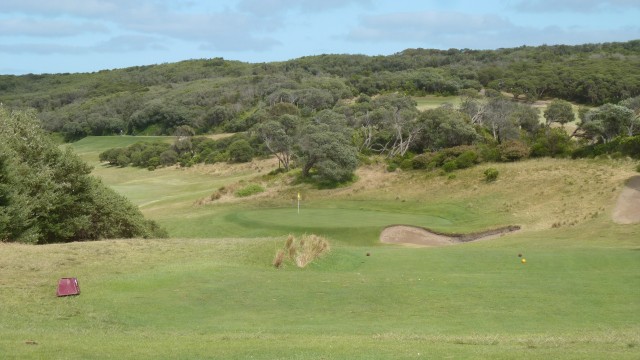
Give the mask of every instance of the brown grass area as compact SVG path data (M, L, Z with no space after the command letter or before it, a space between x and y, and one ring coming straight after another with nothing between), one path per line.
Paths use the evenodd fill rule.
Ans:
M298 268L303 268L326 253L330 251L330 246L328 240L320 236L313 234L308 235L306 234L299 239L290 234L288 236L283 249L277 251L272 263L276 268L280 268L283 266L286 259L291 260Z
M213 164L197 164L191 167L183 168L176 166L175 168L186 173L193 173L202 175L223 176L231 176L235 174L249 173L266 174L278 167L278 160L274 157L270 158L264 159L255 159L250 162L244 163L231 163L221 162Z
M552 227L573 226L593 218L605 215L610 216L615 202L627 179L634 175L633 162L629 160L601 160L534 159L515 163L482 164L470 169L456 171L454 180L434 172L414 171L386 173L383 167L366 167L358 170L360 180L348 188L335 191L332 196L344 196L356 199L367 199L459 203L471 210L503 213L512 219L511 223L522 225L529 229L544 229ZM497 181L489 184L484 181L483 171L489 167L497 168L500 174Z

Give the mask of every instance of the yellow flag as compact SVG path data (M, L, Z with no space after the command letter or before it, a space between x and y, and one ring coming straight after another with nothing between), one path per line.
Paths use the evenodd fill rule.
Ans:
M301 198L299 191L297 197L299 201Z

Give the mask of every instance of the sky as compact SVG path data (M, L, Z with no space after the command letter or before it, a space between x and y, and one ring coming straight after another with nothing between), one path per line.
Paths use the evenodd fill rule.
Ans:
M24 74L92 72L101 70L217 57L254 63L281 61L312 55L337 54L390 55L409 48L462 49L493 49L510 47L564 44L570 45L640 39L640 0L500 0L490 1L468 0L161 0L0 0L0 74Z

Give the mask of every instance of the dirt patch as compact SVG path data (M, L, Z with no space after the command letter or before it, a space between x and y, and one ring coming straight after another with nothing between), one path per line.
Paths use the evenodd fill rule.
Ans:
M508 233L520 230L520 226L510 226L481 232L468 234L449 234L441 233L425 228L415 226L401 225L393 225L385 228L380 235L380 241L385 243L401 244L419 246L444 246L457 244L467 242L492 239Z
M628 180L625 187L620 194L612 214L612 218L615 223L622 224L633 224L640 223L640 176L634 176Z

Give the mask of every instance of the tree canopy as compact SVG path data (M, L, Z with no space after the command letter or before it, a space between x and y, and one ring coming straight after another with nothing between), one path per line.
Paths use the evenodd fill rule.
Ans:
M218 58L184 61L176 63L135 67L81 74L31 74L20 76L0 75L0 102L13 109L35 108L46 130L62 132L69 141L89 135L131 134L172 135L177 127L188 125L198 134L216 131L236 132L249 130L264 114L261 110L283 104L285 113L302 116L339 106L342 100L354 98L362 94L370 96L394 93L416 96L428 94L457 95L468 89L491 89L509 94L516 100L532 101L555 98L592 106L618 102L640 95L640 39L628 42L595 44L544 46L489 50L452 49L448 50L409 49L388 56L334 55L309 56L282 62L252 64Z
M32 243L38 244L109 238L155 237L166 235L157 225L145 219L137 208L122 196L104 185L97 179L89 175L91 168L79 159L70 149L60 150L41 129L33 112L9 111L0 106L0 241Z

